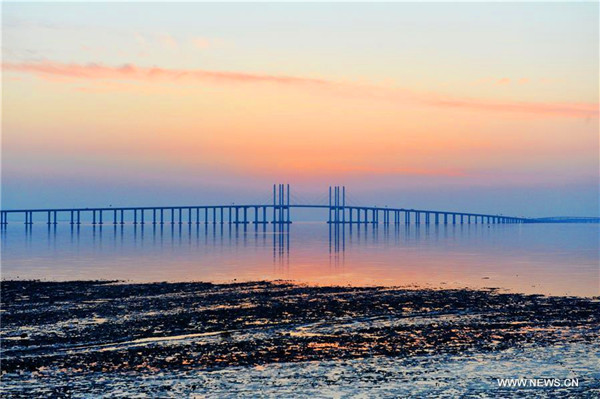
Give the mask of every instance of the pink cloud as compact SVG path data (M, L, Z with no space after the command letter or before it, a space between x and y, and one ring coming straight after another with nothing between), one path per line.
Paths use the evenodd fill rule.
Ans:
M483 78L475 80L472 84L477 85L491 84L494 85L507 85L514 81L509 78L505 77L503 78L498 78L500 79L492 78ZM521 78L517 80L515 80L515 81L522 85L530 82L530 78Z
M210 47L211 45L210 41L207 39L202 37L198 37L193 39L192 38L192 42L195 47L199 49L205 49Z
M141 34L137 32L133 32L135 33L133 34L136 41L140 46L144 47L147 45L147 41L145 37Z
M418 176L435 176L458 177L463 177L467 175L465 171L457 169L447 168L437 168L433 169L421 168L397 168L375 167L361 167L351 166L353 167L327 168L331 171L356 175L364 174L369 176L376 175L395 175Z
M178 47L178 43L171 35L167 34L162 34L158 36L158 41L165 46L170 48L174 48Z
M43 62L3 63L3 70L29 74L50 80L58 79L136 81L152 82L157 81L190 81L214 83L262 83L292 85L306 87L316 87L338 95L376 99L401 103L418 103L429 106L448 108L458 108L476 111L511 112L582 118L598 118L598 104L584 103L495 102L487 100L454 98L433 93L425 94L416 93L403 89L351 83L344 83L328 80L294 76L223 71L212 71L197 69L170 69L155 67L141 67L131 64L114 67L94 63L83 65L45 61Z
M567 117L587 118L591 117L598 118L598 104L574 103L539 103L517 102L504 102L506 103L475 100L446 99L434 101L432 103L440 106L458 108L467 108L477 110L504 112L522 112L534 114L543 114Z
M36 63L3 63L3 70L33 74L45 78L50 78L54 76L60 76L76 79L99 80L104 79L150 81L167 80L173 81L184 80L235 82L264 82L288 84L308 83L313 84L327 84L327 81L316 79L278 75L260 74L220 71L167 69L156 67L145 68L131 64L127 64L117 67L112 67L94 63L84 65L78 64L68 64L45 61Z

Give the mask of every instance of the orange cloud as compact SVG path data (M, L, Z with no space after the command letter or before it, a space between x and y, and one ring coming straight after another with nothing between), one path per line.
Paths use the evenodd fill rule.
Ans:
M3 70L31 74L47 79L63 78L67 79L104 80L108 79L152 82L153 81L186 81L236 83L266 83L318 87L338 95L390 101L401 103L415 103L433 107L458 108L475 111L512 112L576 118L598 118L598 104L582 103L542 103L520 102L496 102L487 100L454 98L437 94L421 94L397 88L381 87L337 82L329 80L292 76L237 72L177 69L170 69L155 67L141 67L131 64L115 67L94 63L83 65L44 61L45 62L3 63ZM510 81L506 78L499 81Z

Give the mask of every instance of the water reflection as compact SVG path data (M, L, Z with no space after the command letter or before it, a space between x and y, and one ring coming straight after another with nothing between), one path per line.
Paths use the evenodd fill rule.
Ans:
M307 223L281 224L183 224L94 225L11 225L1 230L2 278L71 279L123 279L137 281L192 280L219 281L273 279L288 279L319 284L350 284L415 285L438 287L498 287L514 291L562 295L598 295L598 225L489 225L424 226Z
M281 224L273 224L273 263L278 266L280 270L284 270L289 267L290 233L290 224L285 223ZM263 223L263 233L266 233L266 227Z

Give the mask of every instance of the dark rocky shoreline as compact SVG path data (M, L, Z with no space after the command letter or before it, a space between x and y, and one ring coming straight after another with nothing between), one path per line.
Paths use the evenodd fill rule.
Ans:
M311 287L281 281L225 284L197 283L170 283L136 284L106 281L42 282L37 281L1 281L2 380L14 388L20 379L83 376L93 373L126 373L151 374L159 371L180 372L221 369L242 366L261 366L278 363L358 359L382 356L391 358L488 353L529 346L548 346L570 343L597 343L600 333L600 303L597 298L553 297L501 293L495 290L431 290L373 287ZM19 394L13 388L8 393Z

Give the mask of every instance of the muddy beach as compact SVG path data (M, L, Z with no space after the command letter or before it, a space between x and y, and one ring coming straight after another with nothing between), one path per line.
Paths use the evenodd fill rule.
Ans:
M463 393L520 396L551 396L563 393L593 397L600 392L597 362L600 327L600 303L597 298L555 297L503 293L495 290L433 290L375 287L311 287L282 281L224 284L198 283L131 284L115 281L76 281L70 282L2 281L2 392L5 397L168 396L257 396L343 396L368 391L374 396L421 394ZM497 387L495 378L578 377L579 387L525 390ZM468 369L469 380L462 378Z

